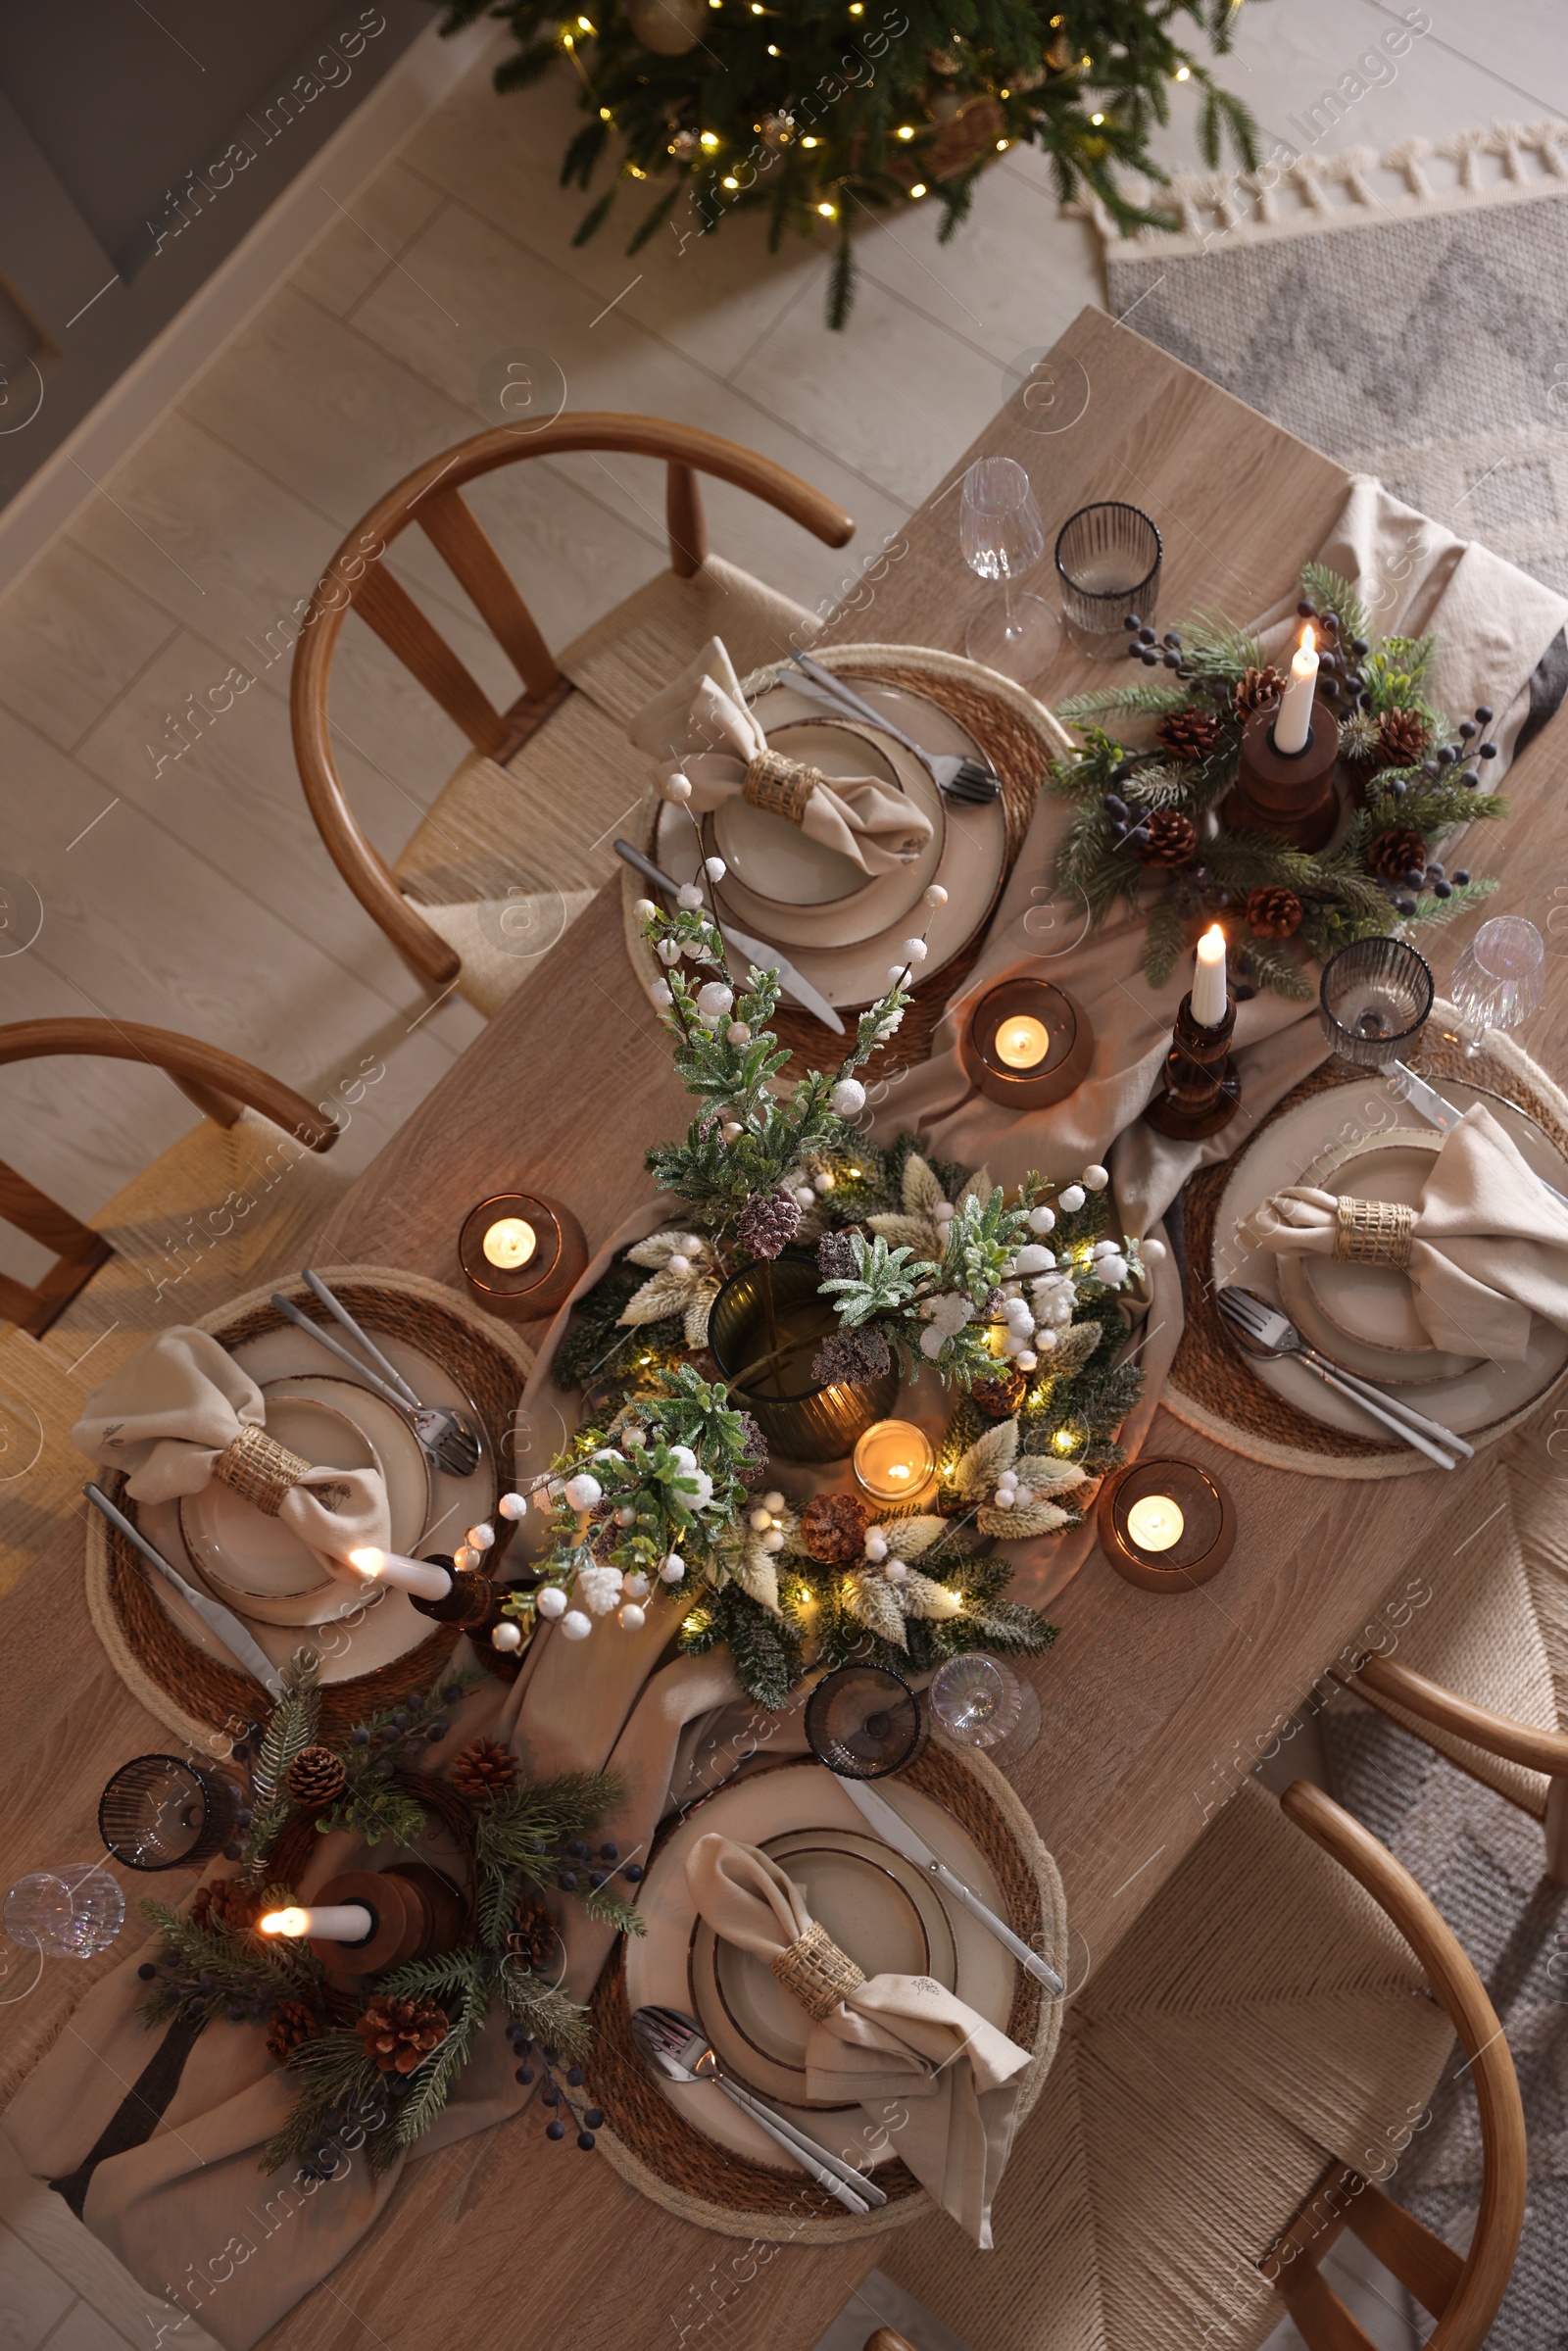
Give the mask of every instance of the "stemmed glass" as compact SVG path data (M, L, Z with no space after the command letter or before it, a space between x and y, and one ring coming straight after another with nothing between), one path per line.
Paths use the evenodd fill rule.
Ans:
M1452 1002L1470 1031L1466 1054L1478 1053L1489 1030L1509 1031L1519 1026L1539 1008L1544 993L1544 945L1541 933L1530 920L1517 916L1499 916L1487 920L1457 959L1451 981Z
M1039 563L1046 545L1044 526L1026 469L1012 459L989 456L973 463L963 478L959 544L966 563L984 580L1003 583L1001 607L995 601L968 625L965 642L969 657L1021 683L1036 677L1060 647L1061 629L1056 613L1042 598L1016 591L1013 585Z

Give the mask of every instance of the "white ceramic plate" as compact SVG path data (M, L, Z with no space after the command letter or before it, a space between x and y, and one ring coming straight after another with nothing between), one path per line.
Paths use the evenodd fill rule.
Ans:
M713 811L714 840L737 880L762 903L789 907L839 904L861 891L867 876L857 862L814 839L801 827L736 794ZM772 751L820 770L829 780L870 777L886 789L902 797L906 784L889 740L853 722L814 721L768 726L765 696L756 710Z
M648 1934L626 1941L626 1993L631 2010L654 2003L691 2012L690 1958L697 1917L685 1881L685 1857L700 1837L712 1830L760 1846L792 1833L837 1829L864 1837L866 1823L831 1774L813 1762L740 1778L694 1807L653 1860L638 1898ZM955 1945L955 1990L986 2019L1005 2031L1014 1989L1014 1964L995 1938L962 1909L943 1903ZM888 1781L880 1790L987 1905L1004 1913L1005 1901L988 1864L958 1823L937 1803L902 1782ZM780 2172L794 2169L766 2134L710 2084L683 2084L660 2079L661 2092L706 2136L750 2161ZM863 2162L868 2148L879 2161L895 2152L858 2108L831 2111L809 2109L775 2100L806 2131L849 2160Z
M1398 1358L1438 1356L1417 1311L1409 1276L1398 1267L1359 1263L1303 1253L1301 1270L1321 1313L1343 1335ZM1309 1172L1309 1181L1332 1194L1418 1207L1444 1140L1440 1133L1429 1129L1421 1131L1395 1130L1390 1137L1334 1152L1331 1163ZM1457 1371L1468 1357L1443 1359L1443 1370ZM1418 1373L1431 1367L1423 1361L1409 1366Z
M1473 1435L1531 1408L1568 1368L1568 1335L1535 1318L1526 1358L1512 1365L1468 1359L1462 1369L1441 1379L1388 1376L1386 1356L1375 1366L1318 1311L1296 1258L1281 1258L1243 1240L1239 1228L1271 1194L1306 1180L1335 1146L1382 1139L1409 1122L1409 1111L1371 1076L1366 1082L1324 1090L1264 1126L1233 1165L1215 1220L1211 1274L1216 1285L1238 1283L1285 1307L1313 1345L1461 1435ZM1268 1388L1323 1426L1392 1444L1385 1430L1298 1363L1247 1356L1248 1368ZM1440 1090L1462 1110L1482 1099L1512 1137L1530 1166L1560 1189L1568 1188L1568 1164L1534 1121L1501 1099L1446 1076Z

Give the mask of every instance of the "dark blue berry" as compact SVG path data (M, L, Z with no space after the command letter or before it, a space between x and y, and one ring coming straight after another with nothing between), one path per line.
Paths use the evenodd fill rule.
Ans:
M1455 886L1462 887L1468 886L1472 877L1469 869L1460 868L1455 870L1451 878Z
M612 1841L607 1841L600 1846L600 1857L608 1861L615 1861L618 1856L618 1845Z
M567 2069L566 2077L567 2084L574 2087L582 2085L584 2079L583 2069L579 2066L574 2065Z
M1494 714L1493 708L1489 706L1478 706L1474 714L1476 719L1484 726L1490 723Z
M1160 656L1151 647L1146 647L1143 652L1142 659L1145 664L1151 666L1158 665Z
M552 2082L547 2084L542 2092L542 2099L547 2106L556 2107L561 2103L561 2091Z
M1399 896L1395 899L1394 903L1396 910L1402 915L1413 915L1416 911L1416 903L1414 899L1407 896Z
M644 1875L643 1865L633 1862L622 1866L621 1874L629 1883L637 1883L641 1881Z
M600 1888L605 1885L607 1878L607 1873L601 1870L594 1870L589 1873L589 1885L591 1888L596 1889Z
M1437 860L1430 860L1426 868L1426 878L1433 881L1444 878L1446 869L1442 862Z
M1147 646L1153 646L1156 642L1156 633L1152 627L1145 623L1139 630L1140 641Z
M514 2022L509 2024L506 2030L506 2035L510 2043L516 2049L524 2045L528 2037L526 2030L519 2022Z
M231 1841L222 1848L224 1858L231 1860L237 1860L241 1858L241 1848L237 1841Z
M565 2125L557 2118L546 2127L546 2136L558 2142L565 2137Z
M514 2079L520 2084L527 2084L532 2082L535 2077L532 2067L520 2066L515 2070Z
M585 1840L581 1838L572 1838L565 1843L564 1850L566 1854L574 1858L587 1858L589 1848Z
M1127 659L1142 659L1142 649L1136 638L1127 645Z
M558 1875L557 1884L561 1889L570 1891L575 1890L577 1883L575 1872L564 1871Z
M438 1720L429 1724L424 1735L428 1739L435 1740L447 1737L450 1726L443 1720Z
M1160 658L1166 667L1173 670L1179 669L1181 662L1181 658L1178 653L1166 651Z
M1401 780L1395 780L1390 787L1391 797L1396 800L1402 799L1406 795L1407 785Z
M1489 760L1494 759L1497 755L1497 748L1495 744L1490 743L1484 743L1480 748L1478 756L1483 760Z
M1462 773L1460 779L1462 785L1470 790L1478 789L1481 781L1479 771L1474 768L1466 768Z
M1316 616L1317 609L1314 603L1308 599L1303 599L1298 603L1297 612L1298 617L1307 618Z
M1442 769L1454 763L1457 758L1457 754L1451 746L1445 745L1439 749L1436 755L1437 765Z
M591 2107L584 2112L582 2119L584 2125L591 2130L596 2130L602 2127L605 2119L602 2111L596 2107Z
M452 1683L445 1687L440 1693L444 1701L448 1704L456 1704L464 1694L462 1683Z
M591 2151L595 2148L596 2142L593 2132L587 2130L579 2131L576 2143L580 2150Z
M144 1963L137 1969L139 1979L145 1982L155 1980L157 1973L157 1968L151 1963Z
M1138 631L1142 625L1141 616L1136 613L1129 613L1124 618L1123 627L1130 631Z
M1446 900L1452 896L1452 886L1446 880L1440 879L1433 884L1433 893L1440 900Z
M1363 658L1370 652L1370 643L1363 638L1357 637L1351 640L1350 650L1357 659Z
M1232 984L1231 993L1238 1002L1251 1001L1256 996L1256 988L1251 984L1238 981Z
M246 1829L253 1824L254 1814L250 1806L242 1806L236 1809L235 1817L236 1825Z
M249 1749L245 1743L240 1742L233 1745L231 1749L231 1758L236 1761L244 1761L248 1759Z
M1478 731L1474 722L1468 720L1460 723L1457 731L1462 739L1468 742Z
M1404 879L1408 887L1418 891L1423 885L1425 878L1424 872L1417 869L1412 869L1405 874Z

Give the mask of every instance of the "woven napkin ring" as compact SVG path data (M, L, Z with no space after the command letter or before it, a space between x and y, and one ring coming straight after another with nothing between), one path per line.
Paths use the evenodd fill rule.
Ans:
M1410 1259L1415 1210L1405 1204L1342 1197L1337 1201L1337 1224L1332 1253L1336 1260L1407 1267Z
M803 1935L769 1960L770 1970L814 2020L821 2021L852 1991L866 1980L862 1971L834 1942L818 1923L812 1922Z
M813 792L824 780L820 770L763 748L749 760L744 776L743 795L752 805L779 815L797 826L803 825L807 807Z
M215 1461L213 1475L268 1516L277 1516L289 1492L311 1473L313 1464L290 1450L261 1427L245 1425Z

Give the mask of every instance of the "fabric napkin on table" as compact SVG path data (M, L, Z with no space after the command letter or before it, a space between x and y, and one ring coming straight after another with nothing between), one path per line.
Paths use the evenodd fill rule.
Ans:
M861 2104L880 2122L888 2105L901 2104L908 2117L894 2138L900 2157L983 2251L991 2248L991 2205L1009 2150L1028 2053L930 1977L883 1974L856 1985L810 2032L806 2052L808 2093L813 2101ZM712 1832L697 1841L686 1861L687 1886L702 1916L720 1938L769 1963L809 1929L811 1917L794 1883L760 1850Z
M689 807L695 814L708 811L742 794L749 762L769 748L763 730L748 708L723 641L711 638L679 677L646 706L628 728L629 740L661 761L661 779L683 774L693 787ZM806 804L802 831L874 876L907 863L930 841L930 818L902 794L884 789L870 778L820 779Z
M1437 1347L1506 1362L1519 1361L1527 1352L1532 1313L1568 1330L1568 1211L1535 1177L1512 1140L1485 1105L1476 1104L1445 1139L1415 1213L1408 1271L1416 1313ZM1289 1187L1262 1203L1246 1227L1252 1241L1277 1252L1331 1254L1339 1221L1336 1196L1312 1187Z
M89 1397L86 1410L72 1432L74 1444L90 1460L130 1471L126 1491L137 1501L162 1501L195 1494L209 1484L218 1459L243 1427L265 1427L267 1403L259 1387L211 1335L191 1327L172 1326L148 1343ZM315 1467L286 1494L276 1515L327 1567L338 1568L351 1548L364 1544L386 1548L391 1531L384 1480L377 1470Z

